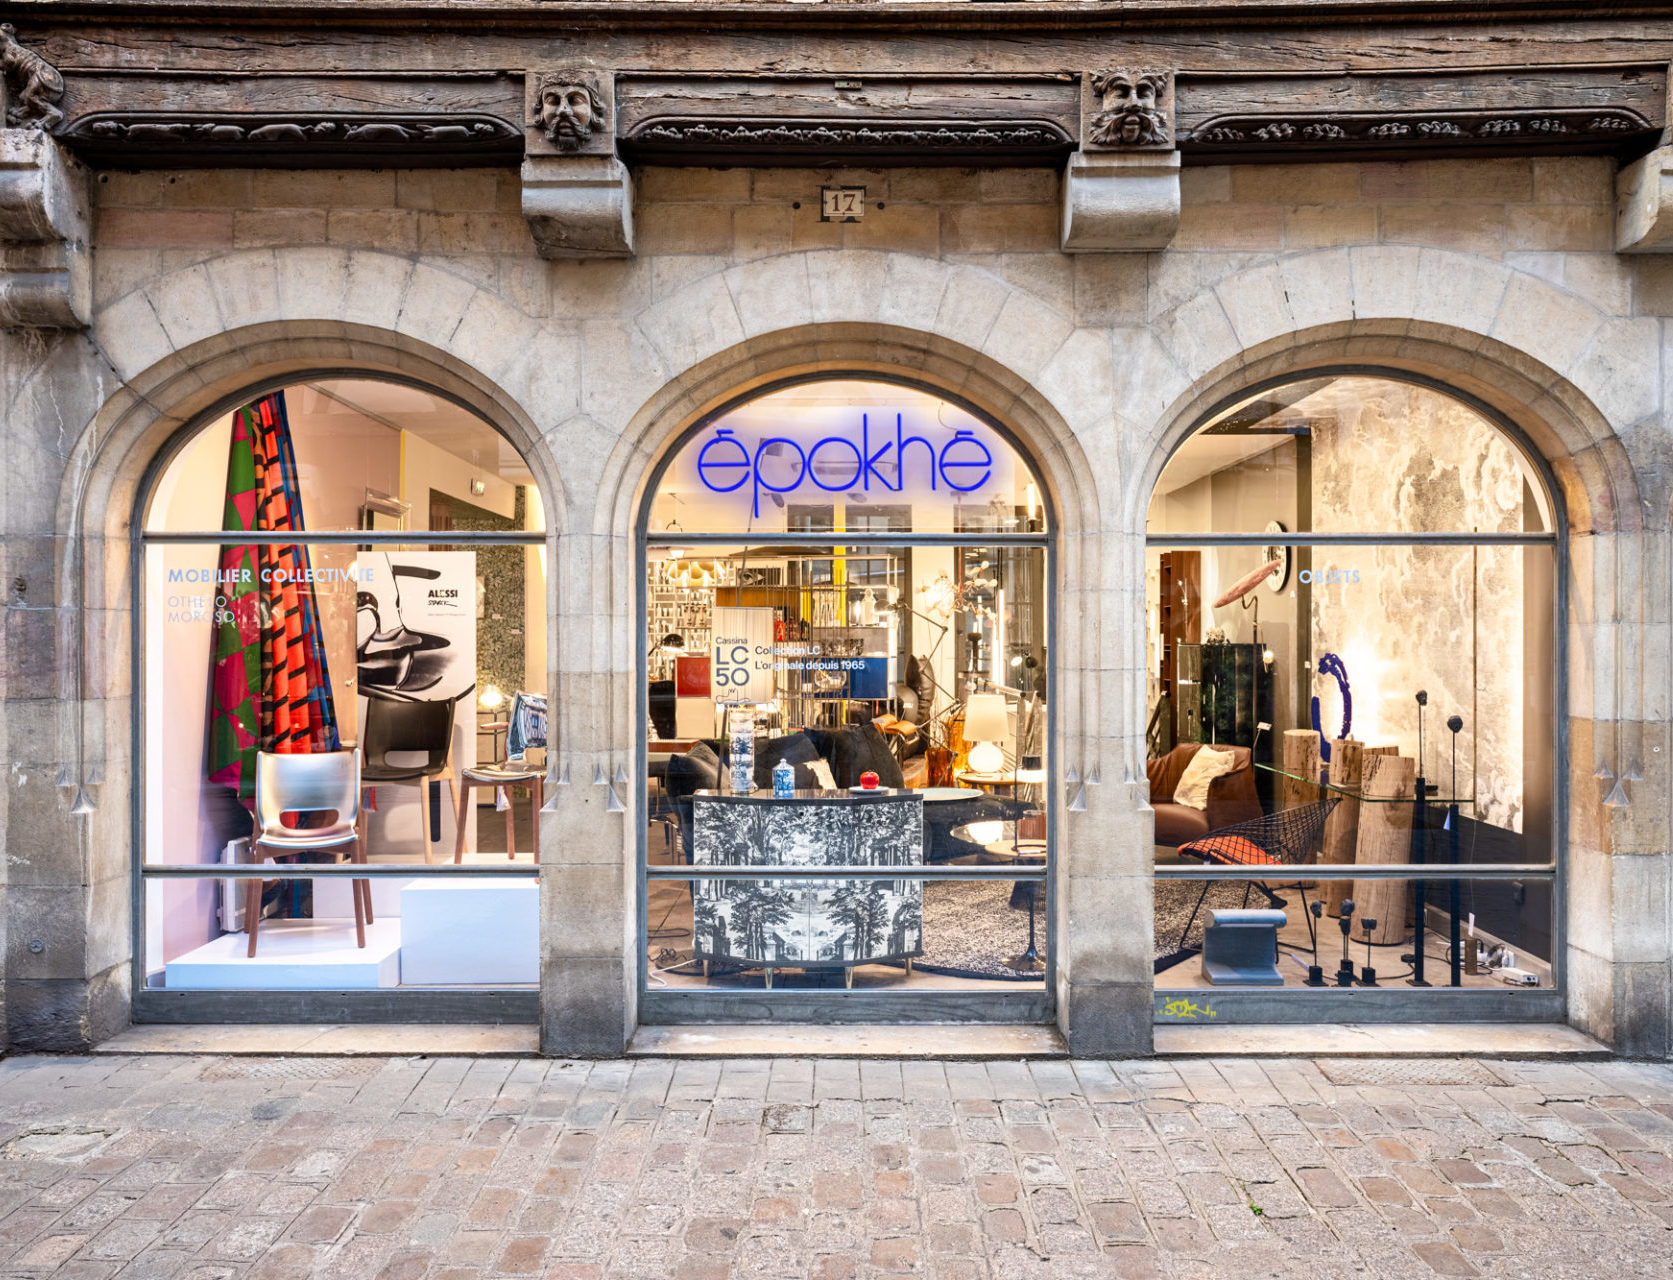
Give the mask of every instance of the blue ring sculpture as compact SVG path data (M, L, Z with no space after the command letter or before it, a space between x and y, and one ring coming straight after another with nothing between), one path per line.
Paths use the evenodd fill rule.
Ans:
M1352 708L1351 693L1345 665L1340 657L1334 653L1325 653L1317 663L1316 674L1332 676L1338 685L1342 702L1342 718L1340 731L1335 737L1343 739L1348 738L1351 727ZM1330 760L1330 740L1322 732L1319 697L1315 696L1311 698L1311 722L1313 730L1320 734L1321 759L1327 764Z

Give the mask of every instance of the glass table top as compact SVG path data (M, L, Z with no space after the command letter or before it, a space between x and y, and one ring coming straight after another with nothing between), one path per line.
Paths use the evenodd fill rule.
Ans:
M1315 787L1326 793L1357 800L1362 803L1411 804L1416 800L1415 794L1388 796L1366 796L1359 789L1322 782L1318 779L1284 770L1280 766L1256 762L1255 768L1306 786ZM1444 797L1438 794L1438 784L1425 780L1428 792L1427 803L1432 805L1470 807L1476 802L1473 796Z

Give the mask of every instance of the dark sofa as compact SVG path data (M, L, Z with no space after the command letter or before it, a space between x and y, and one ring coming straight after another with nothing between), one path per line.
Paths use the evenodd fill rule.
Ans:
M864 771L876 772L882 787L904 787L904 775L883 734L871 723L834 729L806 730L758 743L754 768L755 786L762 789L770 788L772 770L780 758L788 760L795 770L798 789L817 786L810 764L820 758L830 763L833 779L839 788L857 786ZM981 852L980 847L953 839L952 830L971 822L1012 818L1013 803L983 794L959 800L925 804L925 861L940 862ZM684 850L692 848L691 796L697 791L718 788L723 767L717 743L704 742L669 760L665 780L666 796L677 814Z

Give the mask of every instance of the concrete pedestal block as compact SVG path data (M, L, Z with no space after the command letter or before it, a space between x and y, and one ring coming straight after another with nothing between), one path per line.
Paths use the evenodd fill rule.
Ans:
M171 990L360 990L396 987L400 982L401 921L380 920L365 928L366 946L357 945L354 921L317 918L265 921L259 931L257 955L247 955L248 937L243 933L226 933L165 965L165 986Z
M1181 205L1179 152L1075 153L1070 156L1063 185L1062 250L1066 253L1155 251L1168 247L1179 225Z
M542 258L633 257L632 186L628 168L613 156L575 155L571 156L530 156L522 165L522 208Z

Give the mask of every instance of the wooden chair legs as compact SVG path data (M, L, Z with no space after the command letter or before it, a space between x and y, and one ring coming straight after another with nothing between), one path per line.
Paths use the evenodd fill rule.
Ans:
M538 775L530 782L531 798L531 837L533 861L538 865L540 861L540 815L543 808L543 776Z
M455 864L460 864L465 850L466 825L471 815L471 790L476 787L492 787L497 793L502 787L506 790L505 828L508 860L516 860L514 802L511 795L511 786L524 785L530 789L532 809L532 841L534 862L539 863L540 825L539 815L543 804L543 778L538 775L521 782L500 784L464 777L454 784L457 798L456 823Z
M461 864L465 846L471 789L470 779L461 779L455 790L455 813L456 819L455 864Z
M252 879L246 882L245 901L246 930L248 935L247 958L254 958L256 953L262 894L264 890L265 882L259 879Z
M245 892L245 908L246 930L248 936L247 959L256 957L261 912L262 896L268 881L256 878L247 881ZM366 945L365 926L374 922L369 879L352 879L351 884L351 896L354 908L357 946L363 950ZM351 853L347 855L352 863L362 865L366 862L364 840L357 841ZM258 847L252 847L252 861L260 860L260 852ZM334 860L341 861L343 856L340 852ZM284 856L297 856L291 852Z
M357 944L360 948L365 948L365 927L374 922L369 879L356 879L351 882L351 895L354 901L356 920ZM357 865L364 865L366 860L363 842L357 840L351 854L352 861Z

